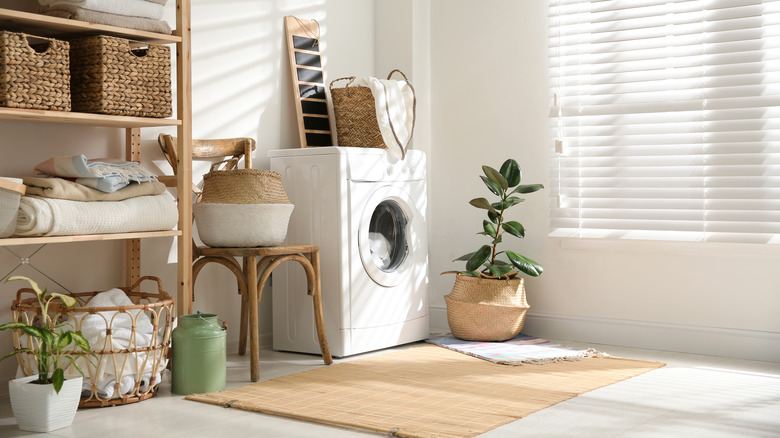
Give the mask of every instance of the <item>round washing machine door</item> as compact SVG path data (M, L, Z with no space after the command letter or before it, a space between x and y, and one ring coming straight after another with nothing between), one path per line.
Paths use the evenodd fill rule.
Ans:
M383 286L390 287L396 286L402 282L412 263L415 248L414 235L411 230L415 221L418 220L419 214L408 194L398 187L392 186L383 186L372 194L365 206L358 231L358 241L359 251L363 266L370 277L377 283Z

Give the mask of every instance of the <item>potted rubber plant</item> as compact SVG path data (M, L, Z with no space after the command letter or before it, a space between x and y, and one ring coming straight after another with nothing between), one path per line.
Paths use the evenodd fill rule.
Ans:
M485 211L487 218L482 220L482 229L478 234L486 236L490 242L454 260L466 262L465 270L444 272L457 274L452 291L444 297L447 304L448 324L453 335L460 339L475 341L504 341L517 336L522 329L528 307L523 278L516 275L520 272L533 277L540 276L544 270L540 264L516 251L501 249L507 244L506 240L525 237L525 227L519 222L508 218L506 214L508 209L525 201L519 196L543 189L543 184L522 184L522 170L514 159L507 159L498 170L486 165L482 166L483 174L479 176L493 196L493 201L483 197L472 199L469 204Z
M72 422L79 404L82 388L83 372L76 362L76 357L92 355L89 343L81 334L68 329L69 324L61 322L49 314L58 306L72 307L77 304L77 298L41 289L35 281L23 276L11 276L4 281L24 280L28 282L35 295L40 311L31 321L25 321L20 318L0 326L0 330L14 329L20 337L27 335L27 345L23 346L15 341L17 348L2 359L22 354L33 354L38 374L11 380L9 384L9 393L14 414L20 429L35 432L47 432L69 426ZM72 365L82 376L66 378L65 369ZM14 306L21 304L16 300Z

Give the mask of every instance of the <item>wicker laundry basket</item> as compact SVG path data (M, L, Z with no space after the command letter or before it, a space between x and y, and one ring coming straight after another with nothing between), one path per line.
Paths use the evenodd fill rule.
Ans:
M329 87L332 101L338 141L339 146L374 148L388 148L383 139L378 123L374 97L370 88L362 86L349 86L355 81L356 77L352 76L337 79L331 82ZM404 80L409 83L405 74L396 68L387 75L388 81L396 71L401 74ZM334 88L334 84L342 80L348 80L347 86ZM402 149L406 146L402 145Z
M138 43L125 39L103 35L98 35L71 40L70 51L71 62L73 111L130 116L163 118L172 116L171 67L170 47L162 45Z
M0 31L0 106L12 108L37 109L59 111L71 111L69 55L69 42L6 31Z
M138 402L154 396L157 392L159 381L166 366L174 313L174 300L163 290L160 279L148 276L140 278L134 286L118 288L135 304L126 306L92 307L87 303L101 291L71 294L78 300L77 306L69 308L58 302L52 302L47 310L52 318L72 325L71 329L84 333L88 325L103 327L99 343L91 346L97 357L90 360L83 358L76 359L84 374L85 385L79 407L96 407L111 406ZM18 291L12 306L13 321L31 323L41 311L33 290L25 288ZM35 375L37 371L33 340L21 330L15 329L13 333L13 342L16 350L27 348L34 350L15 355L25 376ZM157 292L138 292L139 286L145 280L157 281ZM66 374L78 373L71 367L66 370ZM121 376L112 382L111 376ZM31 294L33 298L22 298ZM149 327L147 332L142 327Z

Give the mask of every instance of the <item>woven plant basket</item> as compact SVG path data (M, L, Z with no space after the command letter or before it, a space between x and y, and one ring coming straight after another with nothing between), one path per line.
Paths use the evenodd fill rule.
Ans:
M70 111L71 106L69 56L69 42L54 39L34 37L26 34L0 31L0 106L11 108L37 109L59 111Z
M259 169L236 169L212 171L204 175L203 189L200 202L207 203L234 204L291 204L283 187L280 174L272 171Z
M136 43L125 39L102 35L75 39L71 41L70 51L71 61L73 111L129 116L165 118L172 116L171 87L171 60L169 47L162 45Z
M337 79L331 82L329 87L332 101L338 141L339 146L374 148L387 148L380 130L377 118L377 112L373 95L368 87L349 85L357 78L352 76ZM345 87L334 88L334 83L343 80L349 80ZM387 80L396 72L400 73L408 83L408 80L404 73L396 69L388 73Z
M501 279L484 279L458 274L451 293L444 297L447 305L448 324L453 335L457 338L470 341L504 341L513 338L519 334L523 327L527 311L530 307L526 300L523 278Z
M76 359L84 374L84 382L90 382L89 389L83 391L79 407L100 407L127 404L145 400L155 395L160 381L149 380L149 376L161 376L166 366L174 315L174 301L162 288L161 281L155 277L141 277L134 286L120 288L135 305L129 306L103 307L91 307L85 304L100 291L70 294L77 299L79 304L69 309L56 300L49 305L48 312L52 318L71 324L70 330L83 332L87 325L101 324L105 329L105 343L91 346L97 357L90 360L83 358ZM36 317L40 317L41 310L33 289L19 289L12 305L13 321L31 324ZM13 341L15 350L27 348L34 349L16 355L24 376L38 374L34 351L36 343L21 330L13 329ZM111 387L116 395L121 393L122 382L134 382L128 392L111 398L101 396L98 384L105 381L100 378L106 374L125 377ZM136 325L145 323L147 317L152 329L147 343L141 340L145 335L137 332ZM139 292L139 285L145 280L157 281L157 292ZM78 375L78 371L71 367L65 369L67 375ZM119 336L129 339L127 346L118 341ZM129 334L124 326L133 321ZM33 298L23 298L24 294Z

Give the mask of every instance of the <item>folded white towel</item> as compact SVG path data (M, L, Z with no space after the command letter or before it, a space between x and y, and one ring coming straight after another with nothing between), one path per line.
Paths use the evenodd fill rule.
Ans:
M46 7L57 8L63 6L73 6L88 10L126 16L146 18L160 20L164 13L164 5L159 3L142 0L38 0L39 4Z
M161 382L161 374L157 372L152 380L151 373L147 373L142 376L141 381L139 388L139 392L143 393L148 391L152 387L153 387Z
M391 80L382 80L372 77L357 78L350 86L364 86L370 89L374 98L377 120L383 141L388 148L391 155L401 159L405 158L406 149L413 133L414 123L415 99L413 90L407 81Z

